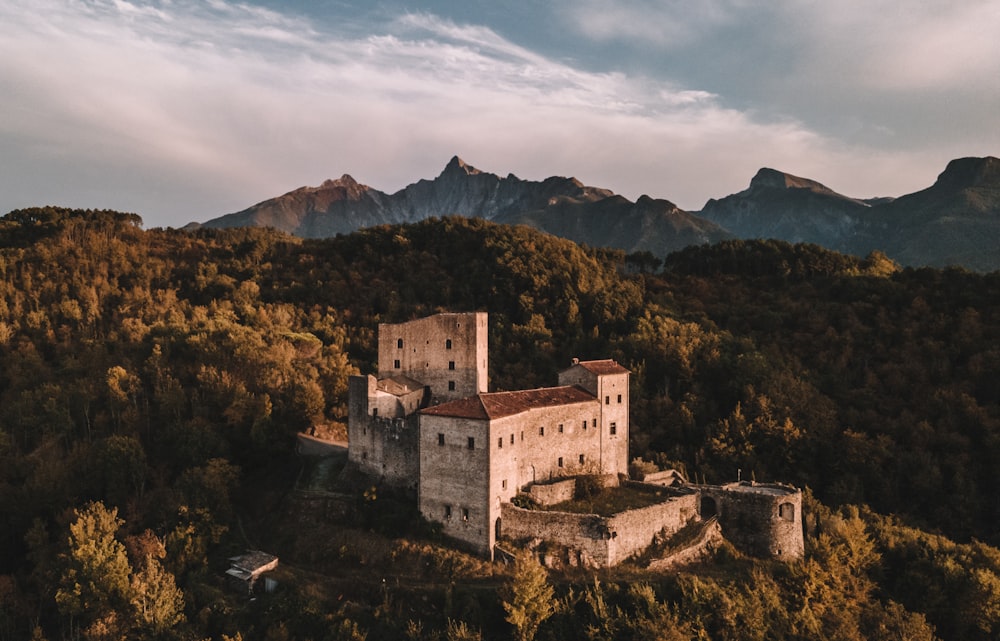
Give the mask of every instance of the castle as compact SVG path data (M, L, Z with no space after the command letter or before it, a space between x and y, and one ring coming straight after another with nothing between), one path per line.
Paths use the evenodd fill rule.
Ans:
M590 474L614 484L628 472L629 408L629 371L612 360L574 361L558 375L557 387L501 392L488 392L488 317L486 312L440 314L403 323L378 325L378 376L355 376L350 379L348 433L350 463L386 483L415 489L420 512L429 520L441 523L444 535L491 559L499 538L545 538L577 551L583 563L609 567L649 547L655 537L670 535L693 521L717 521L726 537L751 554L793 559L802 555L801 492L784 485L732 484L722 486L684 485L679 488L655 487L664 500L650 507L605 517L519 509L512 502L516 495L531 490L532 496L572 494L573 477Z

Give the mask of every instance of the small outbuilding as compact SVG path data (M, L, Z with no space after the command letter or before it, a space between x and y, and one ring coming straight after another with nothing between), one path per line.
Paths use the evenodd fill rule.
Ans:
M268 593L273 592L277 585L277 581L261 575L278 568L278 557L261 551L254 550L229 559L231 566L226 572L229 583L237 590L248 595L253 595L258 587L258 580L263 578L263 592Z

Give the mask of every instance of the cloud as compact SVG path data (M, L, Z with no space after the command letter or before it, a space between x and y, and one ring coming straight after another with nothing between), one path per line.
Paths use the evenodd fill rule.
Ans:
M761 164L783 167L831 182L829 176L845 175L853 152L786 116L761 120L724 105L718 94L646 75L587 71L513 43L487 27L456 23L428 13L411 13L371 25L322 23L242 3L184 0L153 2L100 0L20 2L0 4L0 83L12 89L0 95L0 168L0 191L11 207L54 202L136 210L152 225L178 225L234 211L287 190L346 173L387 192L434 173L455 153L485 170L537 179L565 173L634 198L643 193L669 198L688 208L699 208L706 198L741 189ZM706 30L725 23L731 3L718 2L687 21ZM868 160L886 166L917 165L915 158L873 154Z

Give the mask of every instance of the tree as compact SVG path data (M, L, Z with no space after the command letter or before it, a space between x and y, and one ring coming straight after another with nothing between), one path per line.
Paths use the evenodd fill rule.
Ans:
M184 594L176 585L175 577L168 571L152 556L147 556L145 568L133 575L131 583L131 603L138 626L146 629L155 635L159 635L183 621Z
M547 574L544 568L539 564L530 551L522 550L515 557L512 576L501 592L502 604L507 613L506 620L514 626L516 637L519 641L533 641L539 627L554 611L553 599L554 590L547 580Z
M129 589L130 568L125 546L116 537L118 530L124 522L120 519L116 508L108 509L100 502L94 502L75 512L77 518L70 526L69 549L65 556L66 565L55 598L61 613L70 617L72 629L73 620L79 618L82 622L104 619L118 610L126 601Z

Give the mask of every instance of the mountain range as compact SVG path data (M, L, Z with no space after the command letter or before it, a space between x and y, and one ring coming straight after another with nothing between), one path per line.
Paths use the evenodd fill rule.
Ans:
M842 195L815 181L768 168L759 169L746 190L706 203L701 211L686 212L667 200L641 196L635 203L606 189L586 186L574 178L551 177L541 181L525 181L511 174L503 177L476 169L455 156L434 180L420 180L391 195L359 183L348 174L315 187L304 187L192 227L270 226L305 238L329 237L376 225L414 222L434 216L452 215L482 218L505 224L523 224L591 246L619 248L629 252L648 251L659 257L686 246L736 238L763 238L814 243L833 250L863 256L876 249L905 266L959 266L978 271L1000 270L1000 160L994 157L953 159L930 188L896 198L860 199Z

